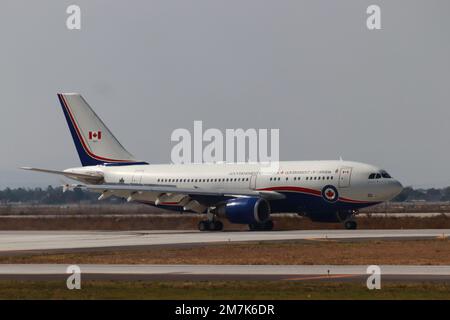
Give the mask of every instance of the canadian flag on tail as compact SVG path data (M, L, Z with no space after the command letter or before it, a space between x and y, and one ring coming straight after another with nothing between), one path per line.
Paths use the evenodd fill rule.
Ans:
M89 140L92 141L100 141L102 137L102 135L101 131L89 131Z

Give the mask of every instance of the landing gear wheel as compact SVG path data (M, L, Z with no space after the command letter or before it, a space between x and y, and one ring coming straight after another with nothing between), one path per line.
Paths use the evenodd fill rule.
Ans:
M217 220L210 221L206 220L203 220L198 223L198 227L199 231L219 231L223 230L223 224L221 221Z
M214 222L214 230L217 231L222 231L223 229L223 223L221 221L217 220L215 221Z
M267 221L264 225L264 230L269 231L273 230L274 226L274 224L272 220Z
M348 220L344 222L344 225L345 229L349 230L353 230L357 229L357 225L356 221L352 220Z
M213 231L219 231L223 230L223 223L220 221L218 220L208 221L208 230Z
M199 231L205 231L209 230L209 225L207 223L209 222L205 221L201 221L198 223L198 227Z
M249 224L249 230L252 231L269 231L273 230L274 224L272 220L265 221L267 222L256 224Z

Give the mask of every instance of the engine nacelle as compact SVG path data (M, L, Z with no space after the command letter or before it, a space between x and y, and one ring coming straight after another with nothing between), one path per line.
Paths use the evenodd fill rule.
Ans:
M225 216L231 223L242 224L248 224L263 223L269 220L271 211L270 206L267 200L257 197L244 197L229 200L223 205L218 207L216 212L220 216Z

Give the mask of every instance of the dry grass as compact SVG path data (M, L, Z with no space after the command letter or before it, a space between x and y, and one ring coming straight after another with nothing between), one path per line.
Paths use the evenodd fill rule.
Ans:
M335 265L346 264L394 264L417 265L450 265L450 240L440 239L433 240L346 242L318 241L263 242L257 243L199 245L187 247L148 247L144 249L126 250L108 250L89 252L30 254L7 256L0 256L0 263L53 263L76 264L253 264L307 264L331 264Z
M90 216L36 216L32 217L0 216L0 230L165 230L169 229L178 230L188 230L197 229L197 223L205 217L201 215L185 215L174 213L171 215L151 215L129 216L125 215L121 216L98 216L94 215ZM359 229L431 229L450 228L450 217L443 215L423 218L417 217L361 217L357 218ZM309 219L294 215L274 215L275 230L300 230L323 229L343 229L342 223L314 223ZM248 226L232 224L223 219L224 225L226 230L246 230Z
M364 283L313 282L263 281L174 281L168 282L146 281L95 281L83 280L81 290L66 290L65 281L0 281L0 299L157 299L173 299L177 300L194 299L237 299L254 300L277 299L304 299L308 300L321 299L421 299L450 299L450 285L446 283L406 283L384 282L381 290L368 290Z

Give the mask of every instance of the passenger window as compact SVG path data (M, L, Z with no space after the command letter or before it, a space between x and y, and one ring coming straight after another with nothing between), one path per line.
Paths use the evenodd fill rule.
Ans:
M378 179L382 178L381 177L381 174L376 174L375 178Z

